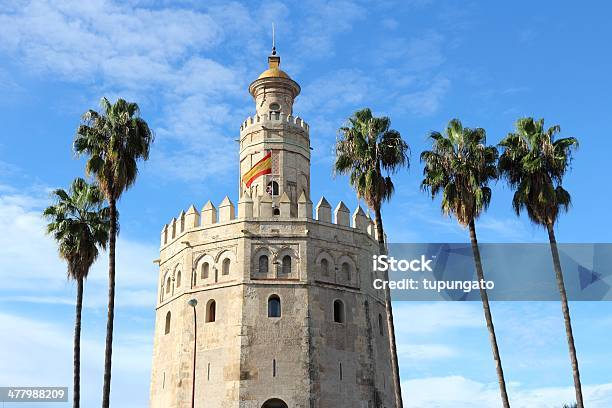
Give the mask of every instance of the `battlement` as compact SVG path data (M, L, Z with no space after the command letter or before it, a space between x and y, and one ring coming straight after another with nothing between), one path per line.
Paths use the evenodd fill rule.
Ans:
M250 127L255 125L268 124L272 125L275 124L284 124L304 130L305 132L309 132L309 125L301 118L299 116L287 115L284 113L275 113L270 115L266 114L262 115L263 116L256 115L248 117L240 126L240 131L243 132Z
M329 224L361 231L373 239L377 238L373 220L359 205L352 213L341 200L332 212L332 207L323 196L319 201L315 209L313 219L313 205L303 192L296 203L292 203L287 194L283 193L281 197L273 199L270 195L260 196L253 199L246 192L239 202L237 212L232 201L226 196L217 207L209 200L199 212L194 205L190 206L187 212L182 211L161 229L161 247L170 243L187 231L212 227L233 222L237 220L253 221L255 220L276 221L301 220ZM297 203L297 216L291 215L291 207Z

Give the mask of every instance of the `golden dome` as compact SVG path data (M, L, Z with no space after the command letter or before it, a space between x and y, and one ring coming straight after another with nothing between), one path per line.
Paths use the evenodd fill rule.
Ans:
M269 65L268 69L263 72L259 75L258 79L267 78L280 78L291 79L288 74L280 69L280 56L276 55L276 51L273 47L273 53L268 57L268 61Z
M289 75L283 71L278 68L269 68L263 72L259 75L258 79L267 78L283 78L290 79Z
M268 68L259 75L257 79L252 82L249 87L249 92L253 97L257 98L258 92L263 89L264 94L267 86L273 86L284 89L290 92L292 98L295 98L300 92L300 87L287 73L280 69L280 56L277 55L274 47L272 53L268 58Z

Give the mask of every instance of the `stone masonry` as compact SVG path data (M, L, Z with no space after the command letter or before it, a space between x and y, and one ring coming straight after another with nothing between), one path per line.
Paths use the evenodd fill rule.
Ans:
M314 212L310 196L310 151L309 126L293 113L293 102L301 90L299 85L280 69L280 59L275 52L269 57L269 67L248 88L256 104L256 114L240 125L240 175L244 174L267 153L272 152L272 173L258 177L248 188L240 179L237 209L227 196L216 208L209 200L200 211L192 206L165 225L161 234L160 265L150 398L150 406L156 408L191 408L194 338L194 309L187 302L192 299L197 300L197 346L195 372L195 408L372 408L393 406L393 386L383 293L372 289L373 274L370 261L378 249L373 222L360 207L351 212L341 201L333 208L324 197L319 200Z

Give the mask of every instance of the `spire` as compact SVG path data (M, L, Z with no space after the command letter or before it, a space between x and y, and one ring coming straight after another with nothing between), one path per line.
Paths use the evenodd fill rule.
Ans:
M280 72L280 57L277 53L275 45L275 26L273 22L272 27L272 51L269 57L268 56L269 70L279 70Z
M275 25L276 24L272 23L272 51L271 55L276 55L275 38Z

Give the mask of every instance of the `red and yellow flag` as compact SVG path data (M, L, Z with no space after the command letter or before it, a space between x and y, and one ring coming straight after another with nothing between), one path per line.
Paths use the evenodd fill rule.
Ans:
M269 174L272 172L272 165L271 152L269 152L260 160L248 171L242 176L242 180L246 185L247 188L251 186L251 185L258 177L262 175Z

